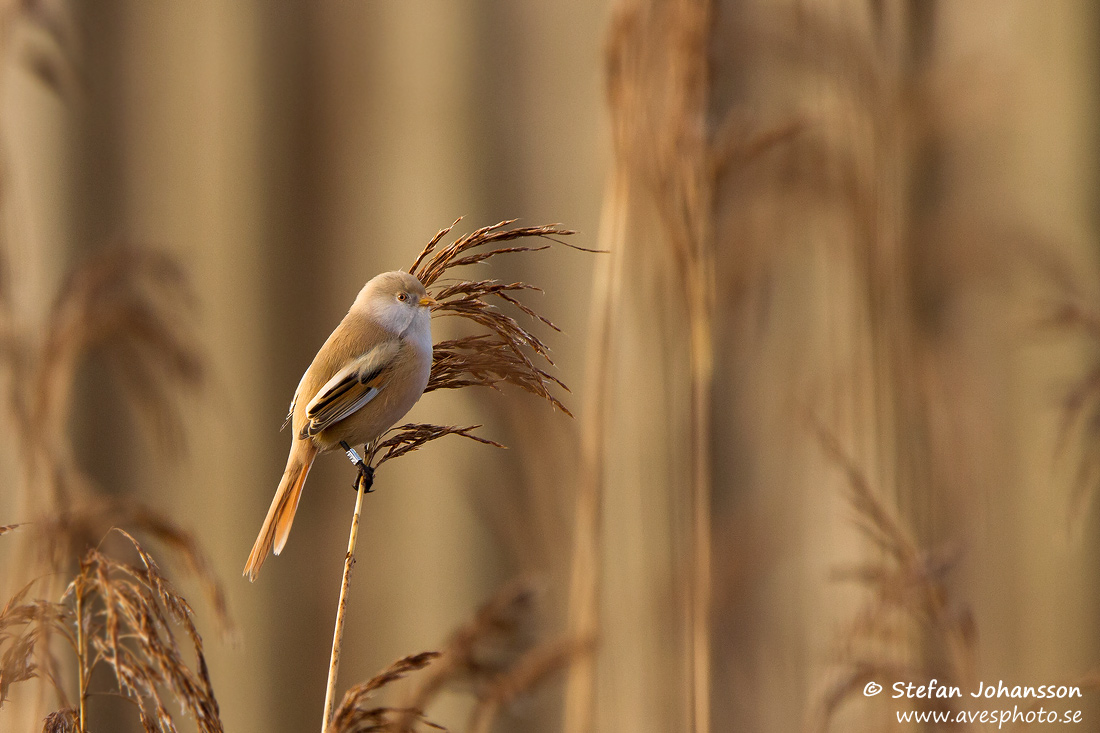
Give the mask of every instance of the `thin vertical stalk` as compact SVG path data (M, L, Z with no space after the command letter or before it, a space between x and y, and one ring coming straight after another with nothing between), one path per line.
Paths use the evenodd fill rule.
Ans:
M322 733L326 733L330 724L335 703L336 688L345 616L352 569L354 565L354 556L363 499L365 492L365 483L360 475L357 485L358 489L349 537L348 549L346 553L331 653L327 684L322 727Z
M690 561L683 596L684 708L690 732L710 732L712 523L711 426L714 360L713 329L714 309L715 189L719 169L713 139L714 126L710 112L712 79L708 56L714 13L713 0L622 0L610 33L608 73L609 96L616 147L616 163L650 195L665 228L665 236L681 291L686 295L690 411L685 449L690 471L690 488L682 497L687 513L684 541Z
M670 113L666 124L655 131L659 144L667 152L657 171L655 193L668 229L668 235L686 299L689 334L690 425L688 447L691 473L689 544L692 559L687 597L690 729L695 733L710 733L711 689L712 512L711 427L714 359L713 341L715 250L715 194L717 167L709 109L713 82L707 57L714 12L712 0L674 0L665 8L672 18L669 33L674 40L668 47Z
M595 640L599 631L599 596L602 556L602 516L608 411L614 311L619 295L628 206L628 176L617 171L609 181L599 230L599 248L610 253L600 264L596 277L585 384L589 386L581 432L580 448L581 454L575 510L568 617L567 621L570 637L586 645ZM563 730L567 733L588 733L594 729L595 653L589 652L574 656L566 684Z
M711 397L713 390L713 346L711 332L711 313L705 277L694 277L693 297L689 300L689 316L691 332L691 402L692 408L691 437L692 487L692 587L690 597L691 682L693 730L697 733L710 733L711 624L711 578L712 556L710 439Z
M668 50L670 56L672 111L668 124L656 134L668 153L658 177L657 195L664 214L686 298L689 333L690 402L691 406L689 447L691 470L690 520L691 567L688 606L690 729L695 733L710 733L711 704L711 611L712 525L711 422L714 358L713 338L716 162L708 111L712 82L707 56L714 10L711 0L681 0L668 5L674 21L670 32L675 40Z
M76 623L78 667L77 671L78 683L78 705L79 733L85 733L86 729L85 716L85 708L87 680L87 662L86 639L84 631L84 595L82 585L78 580L76 587Z

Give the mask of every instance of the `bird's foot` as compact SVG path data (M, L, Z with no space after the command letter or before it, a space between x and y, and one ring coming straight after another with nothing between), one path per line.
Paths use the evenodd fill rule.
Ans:
M353 484L353 489L358 493L360 481L363 481L363 489L364 493L373 493L374 468L361 462L357 466L359 473Z
M359 492L360 483L362 481L364 493L373 493L374 468L366 464L355 450L345 442L341 440L340 445L345 451L348 458L358 470L358 475L353 484L353 490Z

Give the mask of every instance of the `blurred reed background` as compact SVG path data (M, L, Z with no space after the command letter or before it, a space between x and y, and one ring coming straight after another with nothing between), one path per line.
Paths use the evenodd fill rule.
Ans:
M1 87L5 379L34 381L34 362L9 356L51 329L51 307L74 266L119 245L171 254L192 286L197 313L167 311L203 369L165 358L169 401L182 409L184 429L162 452L110 367L111 340L80 363L72 393L72 458L96 484L78 490L146 504L192 532L224 586L236 631L226 640L194 580L178 580L195 609L226 731L316 730L350 512L352 470L338 457L318 462L287 549L251 586L239 574L282 469L289 437L278 429L299 376L363 283L379 271L406 267L430 236L462 214L461 232L517 216L525 226L559 221L606 256L554 249L493 265L478 276L533 282L547 291L528 300L565 330L549 338L575 421L513 391L429 394L409 417L443 424L480 424L507 452L452 439L385 466L365 506L338 688L346 689L407 654L444 649L444 658L386 689L390 705L429 700L428 718L458 731L824 731L897 730L894 700L862 697L866 680L1073 682L1100 668L1096 468L1100 294L1096 250L1100 188L1100 9L1086 0L938 2L923 0L617 0L606 2L81 2L7 0ZM13 418L5 426L0 526L56 512L55 493ZM3 599L43 572L23 528L0 538ZM13 690L0 730L38 730L55 698ZM88 730L140 730L125 706L96 703ZM510 695L497 672L528 659L530 693ZM1086 693L1084 730L1099 730L1095 693ZM488 698L502 703L494 721L469 713ZM456 335L446 318L435 322L437 339ZM61 593L61 574L39 593Z

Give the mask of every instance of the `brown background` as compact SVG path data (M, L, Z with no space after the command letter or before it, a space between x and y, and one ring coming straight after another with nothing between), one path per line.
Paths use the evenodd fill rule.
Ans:
M252 586L238 576L284 464L288 437L278 430L299 375L366 279L383 270L407 267L425 241L460 215L462 231L508 218L573 227L582 246L608 246L599 218L617 213L606 194L618 174L633 180L622 248L603 259L556 248L492 271L543 286L535 305L565 330L550 339L578 424L516 394L431 394L411 416L440 423L485 423L485 434L512 446L506 454L455 439L386 466L365 510L341 671L341 690L403 655L435 647L505 580L533 571L543 588L546 634L565 630L579 433L592 397L590 328L602 297L612 300L611 368L607 372L600 626L594 731L687 730L685 601L691 556L684 290L663 242L660 208L613 147L602 60L614 2L285 2L237 1L76 3L67 9L77 39L79 80L64 98L43 87L21 60L28 44L49 42L30 22L12 22L3 85L4 144L8 152L8 254L21 318L41 320L64 271L94 250L122 241L172 251L192 274L201 300L200 331L214 378L204 397L189 406L188 457L174 464L160 459L95 362L83 372L74 431L83 460L106 490L134 493L196 531L225 582L241 639L223 645L196 602L227 731L316 730L349 518L351 469L337 456L315 467L287 549ZM926 546L957 545L963 553L948 585L975 615L983 680L1018 683L1069 680L1098 665L1095 513L1072 502L1078 443L1058 454L1059 401L1087 368L1096 344L1037 327L1056 291L1018 244L1036 240L1095 294L1100 13L1086 0L948 3L718 2L709 55L715 119L732 109L755 130L795 120L834 146L824 160L795 143L748 164L719 188L714 242L715 366L711 430L713 730L800 731L829 677L831 643L865 597L829 573L870 553L844 500L844 480L805 427L808 411L831 429ZM841 159L869 181L875 235L861 241L830 191ZM561 676L502 718L499 730L561 730ZM860 40L848 56L811 37L780 5L821 11ZM847 706L834 730L895 730L889 701ZM844 81L866 47L889 82L865 99ZM913 145L899 154L887 130L913 131L925 113L936 118L935 152ZM433 719L461 730L469 699L453 691L431 710ZM935 158L936 207L911 204L925 155ZM812 46L809 62L782 58L772 34ZM923 98L890 83L920 78L936 95ZM874 25L876 14L906 29L904 43ZM0 483L0 525L15 504ZM622 273L621 290L607 290L613 270ZM918 332L896 339L900 321Z

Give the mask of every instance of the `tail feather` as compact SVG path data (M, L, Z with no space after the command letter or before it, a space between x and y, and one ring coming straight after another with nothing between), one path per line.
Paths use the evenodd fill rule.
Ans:
M291 452L288 463L257 538L246 563L243 573L253 582L271 550L278 556L284 547L292 525L307 475L318 451L310 441L298 441Z

